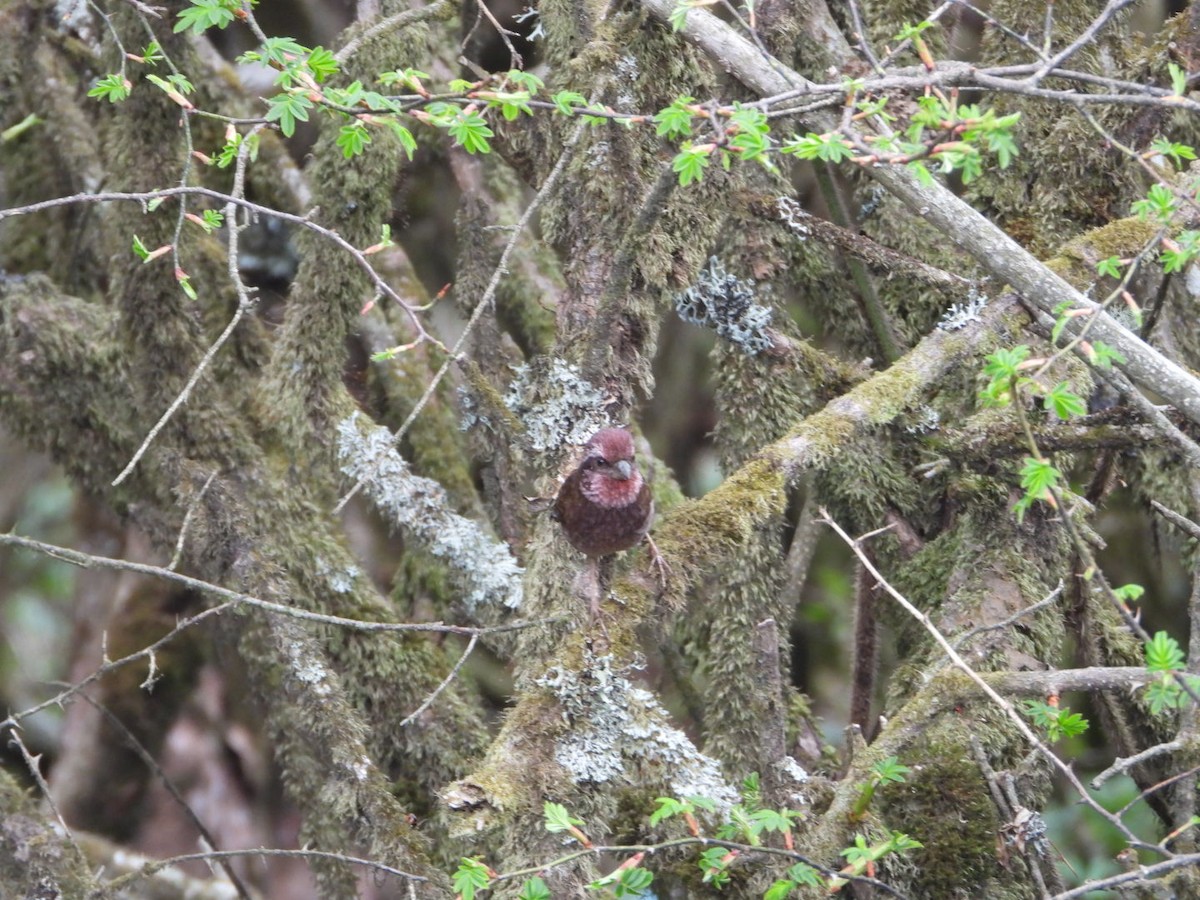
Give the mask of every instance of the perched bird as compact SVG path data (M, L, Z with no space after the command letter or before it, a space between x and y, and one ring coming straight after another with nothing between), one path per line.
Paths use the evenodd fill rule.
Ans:
M655 514L650 489L635 464L633 441L628 431L618 428L605 428L593 435L585 446L583 460L564 482L557 495L554 505L554 517L560 522L571 545L590 557L601 557L632 548L647 534Z
M595 433L585 445L583 461L565 479L554 502L553 517L559 521L570 544L589 558L588 570L592 575L586 592L590 595L593 617L598 612L599 592L597 561L601 558L634 547L644 539L649 541L653 558L664 580L665 566L648 534L654 515L654 504L649 486L639 471L634 460L634 447L630 432L620 428L605 428Z

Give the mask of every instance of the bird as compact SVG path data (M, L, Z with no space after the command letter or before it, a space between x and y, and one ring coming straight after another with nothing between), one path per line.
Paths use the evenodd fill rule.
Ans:
M565 479L555 498L552 515L560 524L569 544L589 558L589 569L594 569L601 558L633 548L644 539L649 541L653 558L663 578L665 566L648 534L654 518L654 503L649 485L636 466L633 441L629 432L622 428L601 428L586 442L582 461ZM599 593L598 582L590 600L593 616L598 612Z

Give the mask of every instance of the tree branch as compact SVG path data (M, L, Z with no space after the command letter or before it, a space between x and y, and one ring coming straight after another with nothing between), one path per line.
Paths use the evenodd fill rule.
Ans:
M938 182L923 184L913 172L902 166L876 165L864 171L900 199L918 216L976 259L984 269L1019 292L1023 298L1051 316L1064 300L1074 308L1092 310L1090 332L1121 353L1127 361L1120 367L1142 390L1152 390L1180 409L1192 421L1200 425L1200 380L1116 323L1093 302L1044 265L989 220ZM782 93L811 83L776 59L765 57L761 50L726 24L703 10L689 10L681 34L708 54L715 63L764 96ZM834 113L815 110L802 118L813 131L828 132L839 127ZM673 0L642 0L642 5L660 20L668 22L675 6ZM1075 319L1066 329L1071 335L1081 327Z

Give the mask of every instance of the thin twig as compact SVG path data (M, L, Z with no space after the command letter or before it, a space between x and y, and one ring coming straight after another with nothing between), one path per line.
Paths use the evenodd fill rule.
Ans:
M449 625L441 623L405 623L371 622L312 612L295 607L269 601L235 591L161 567L93 555L11 534L0 534L0 546L9 545L30 549L83 568L94 568L124 571L165 579L201 593L213 595L227 601L221 608L239 604L305 621L347 628L365 632L390 632L421 631L467 635L485 635L523 629L538 624L545 624L551 620L522 621L487 627Z
M138 871L128 873L112 880L106 885L111 892L117 893L123 888L141 879L155 874L165 868L190 861L206 861L254 856L269 857L284 857L328 860L362 866L414 882L427 882L426 877L406 872L376 861L339 853L302 849L284 849L251 848L234 850L212 851L175 856L163 859L148 860Z
M1200 539L1200 526L1185 516L1167 507L1156 500L1151 500L1150 505L1155 509L1168 521L1185 532L1193 538Z
M962 671L1011 721L1028 742L1042 754L1071 784L1085 803L1116 828L1133 846L1144 844L1121 819L1106 809L1090 795L1071 767L1065 763L1036 735L1010 702L999 694L976 672L968 665L926 614L919 610L884 578L857 541L851 538L823 508L820 516L847 545L885 591L925 628L956 668Z
M1177 856L1151 865L1139 865L1134 869L1111 877L1094 880L1067 891L1054 895L1049 900L1075 900L1096 891L1108 890L1122 885L1148 881L1168 874L1179 869L1200 866L1200 853Z
M408 9L375 23L341 47L334 56L339 65L344 65L351 55L357 51L361 45L390 30L397 29L419 22L437 18L444 12L448 4L446 0L439 0L426 6L414 9Z
M172 572L176 569L182 557L188 531L195 512L219 471L215 469L208 477L198 493L189 504L182 524L171 561L166 568Z
M557 162L513 229L510 238L504 247L482 296L448 355L405 420L393 435L393 444L398 444L432 397L451 366L458 358L460 351L485 311L491 306L503 275L507 273L507 262L534 213L554 189L586 130L586 124L581 120L567 140ZM363 475L335 506L334 513L340 513L345 506L374 476L374 471ZM375 471L384 463L382 455L375 467Z
M19 728L14 727L10 730L9 743L18 749L31 775L58 822L64 835L74 848L80 861L86 861L86 857L62 815L40 769L41 754L35 756L30 753L21 738ZM0 729L4 728L4 723L0 723Z
M1031 83L1036 83L1042 80L1050 71L1060 65L1081 49L1091 43L1097 35L1117 13L1131 5L1136 0L1109 0L1105 8L1072 43L1057 54L1046 61L1030 79Z
M1017 621L1055 603L1063 593L1064 583L1060 580L1057 586L1043 599L1019 611L997 623L979 626L956 637L952 643L957 648L978 635L990 631L1003 629Z
M272 217L310 231L330 241L349 254L364 271L376 289L395 302L405 311L421 340L440 347L441 343L424 328L411 303L397 293L373 267L364 253L347 241L337 232L312 221L311 215L301 216L258 204L241 197L234 197L226 193L199 186L178 186L158 190L139 192L85 192L0 210L0 221L13 217L32 214L43 210L81 203L132 201L145 205L152 201L175 197L198 196L233 204L238 207L260 215Z
M238 306L228 325L206 351L192 372L185 386L147 435L124 469L110 484L114 487L119 486L129 475L161 431L188 398L205 371L245 315L254 308L255 303L251 290L242 282L238 268L238 238L240 230L236 222L236 210L235 200L244 194L245 170L252 142L250 138L264 126L256 126L241 143L238 149L233 187L224 208L224 215L228 238L227 257L228 272L238 297Z
M105 705L101 703L85 691L80 691L78 695L100 713L110 725L120 733L127 744L149 769L176 802L203 840L211 847L218 847L218 842L197 815L179 791L176 786L125 723ZM225 860L219 859L220 865L226 876L237 892L245 900L250 900L250 894L233 868Z
M453 680L462 668L473 651L479 639L479 634L472 634L466 648L452 669L438 686L416 710L399 723L399 728L404 728L418 718L423 712L429 708L438 696Z

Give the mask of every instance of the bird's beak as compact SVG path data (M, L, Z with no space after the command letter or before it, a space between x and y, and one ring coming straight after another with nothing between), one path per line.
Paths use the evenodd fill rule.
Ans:
M618 479L623 481L631 478L633 470L630 462L623 459L617 461L613 467L615 475Z

